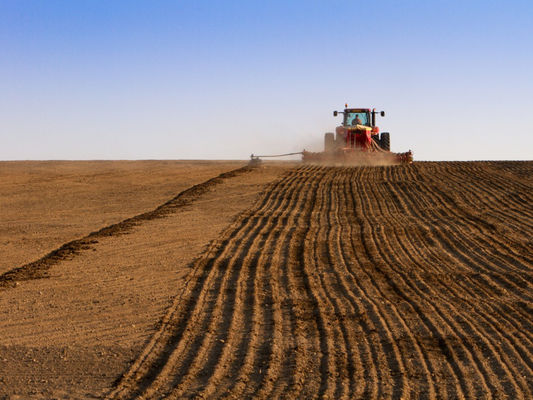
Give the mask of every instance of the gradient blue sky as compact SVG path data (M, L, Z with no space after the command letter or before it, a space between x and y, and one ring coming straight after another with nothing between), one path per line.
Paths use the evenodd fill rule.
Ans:
M378 121L382 130L390 131L393 151L413 150L417 160L533 159L533 0L369 1L114 1L0 0L0 159L246 159L250 153L276 153L321 148L324 132L333 130L339 121L331 113L346 103L354 107L375 107L388 113Z

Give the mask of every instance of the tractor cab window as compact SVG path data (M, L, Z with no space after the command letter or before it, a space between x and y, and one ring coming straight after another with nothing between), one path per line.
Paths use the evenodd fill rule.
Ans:
M355 124L359 121L356 121L357 117L360 120L359 124L362 125L370 126L370 122L368 117L368 113L364 112L358 112L360 113L352 112L354 113L350 112L346 114L346 121L345 125L348 126L357 125Z

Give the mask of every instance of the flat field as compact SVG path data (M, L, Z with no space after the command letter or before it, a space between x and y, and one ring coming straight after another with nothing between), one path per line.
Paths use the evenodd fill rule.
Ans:
M0 249L2 253L0 260L0 273L41 257L51 250L70 240L155 207L190 186L204 181L223 172L242 166L243 162L206 161L202 162L172 161L59 161L29 162L0 162Z
M198 163L203 169L195 176L195 164L163 163L156 180L142 173L147 167L131 162L128 181L109 173L110 184L78 190L76 171L65 180L54 212L38 214L16 194L25 193L27 198L53 197L54 179L31 181L32 165L12 163L6 176L26 182L2 192L1 228L0 250L21 266L12 270L13 260L5 264L0 281L0 396L27 398L261 398L400 399L417 398L499 398L528 399L533 397L533 162L419 162L409 166L363 167L324 167L282 163L247 168L242 165ZM32 231L42 232L42 249L27 256L9 241L25 245L21 237ZM88 208L86 198L100 198L100 204ZM68 217L78 221L74 231L68 231ZM115 193L97 189L116 186L124 189ZM52 231L64 241L47 241ZM66 163L63 168L82 169L77 163ZM118 208L108 213L105 205L116 203ZM135 198L140 191L144 200Z

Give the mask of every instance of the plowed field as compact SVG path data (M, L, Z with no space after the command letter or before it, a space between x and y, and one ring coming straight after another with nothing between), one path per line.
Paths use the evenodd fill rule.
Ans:
M532 181L533 163L454 163L416 163L411 166L348 168L299 167L273 183L254 207L243 213L195 263L193 272L144 350L121 379L109 398L336 398L404 399L409 398L533 398L533 242L533 206Z
M37 290L43 281L54 282L56 274L64 274L63 282L92 274L94 278L114 267L99 268L109 257L124 258L139 245L146 253L157 236L171 234L178 240L184 240L180 230L189 229L195 221L208 232L209 246L199 252L182 279L173 278L169 261L155 287L148 284L157 270L140 275L135 268L122 267L103 279L101 285L112 284L114 294L98 327L103 333L100 340L91 332L85 339L102 345L115 344L114 353L130 345L132 360L98 370L112 374L123 366L106 391L93 393L114 399L159 398L242 398L417 399L533 399L533 162L419 162L409 166L349 167L302 166L269 172L268 168L220 175L218 189L193 195L185 205L157 217L135 220L127 247L122 236L100 237L89 254L82 247L51 266L50 279L39 279L0 291L0 300L28 285ZM112 338L124 313L117 301L139 286L153 298L171 298L155 307L135 296L138 316L127 315L129 325L134 318L154 319L154 327L145 322L141 332L128 329L130 339L116 345ZM214 220L198 218L210 207L226 208L237 195L250 202L220 232L209 228ZM9 326L0 323L0 333L11 332L11 344L26 345ZM249 182L261 179L261 194L245 197L246 191L260 191ZM20 382L5 369L0 382ZM188 206L196 215L182 223ZM172 242L165 242L165 251L173 258ZM78 388L76 398L91 394ZM149 259L159 259L155 249ZM25 272L31 278L31 263ZM17 314L0 309L6 316Z

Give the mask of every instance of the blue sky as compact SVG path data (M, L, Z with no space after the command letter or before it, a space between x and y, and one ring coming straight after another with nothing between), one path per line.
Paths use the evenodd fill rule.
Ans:
M0 5L0 159L246 159L250 153L276 153L321 148L325 131L332 131L338 122L331 114L346 103L353 107L375 107L388 113L378 122L382 131L390 131L393 151L413 150L418 160L533 159L533 2L523 0L378 1L111 1L1 0Z

